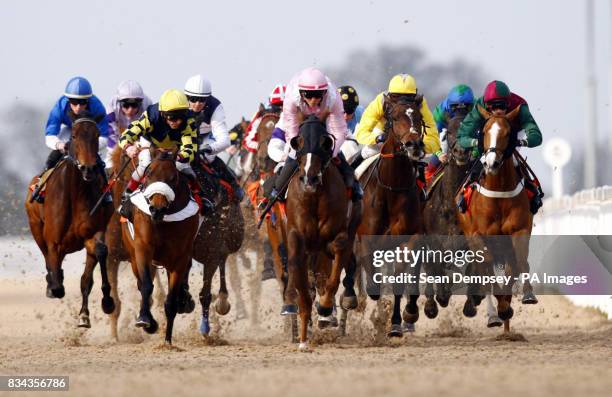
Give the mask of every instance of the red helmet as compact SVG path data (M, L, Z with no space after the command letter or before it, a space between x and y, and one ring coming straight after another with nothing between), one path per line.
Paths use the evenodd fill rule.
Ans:
M281 84L277 84L274 88L269 97L269 104L272 105L277 105L279 106L283 104L285 97L286 90L286 86Z

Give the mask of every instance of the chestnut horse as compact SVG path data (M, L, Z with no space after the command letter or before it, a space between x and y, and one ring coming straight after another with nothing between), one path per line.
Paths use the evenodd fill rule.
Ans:
M469 170L469 151L461 147L457 142L457 132L462 121L467 114L467 109L457 110L454 118L447 117L447 141L448 145L447 162L444 166L440 180L434 185L424 206L423 215L425 232L427 236L427 241L433 243L436 249L455 250L468 249L467 244L461 236L463 232L458 222L455 201L456 193ZM448 305L451 294L451 285L436 285L436 293L434 301L433 284L427 283L425 290L426 302L424 306L424 312L428 318L435 318L438 313L437 301L443 308ZM426 263L425 268L427 275L437 276L445 274L445 263Z
M93 273L95 266L99 261L102 278L102 310L109 315L115 308L106 268L107 248L104 242L104 236L108 222L113 212L112 203L103 203L92 215L88 214L104 191L104 179L98 169L97 160L99 131L95 120L83 115L76 116L71 114L73 122L71 138L67 158L57 165L57 169L50 176L46 185L45 203L31 202L31 191L27 195L25 205L32 234L45 259L47 288L47 298L62 298L65 294L63 278L62 262L67 254L86 248L86 260L85 267L81 280L82 305L79 315L79 327L90 328L88 298L93 286ZM37 182L35 177L31 183Z
M310 116L300 127L299 135L291 139L290 144L296 152L299 165L296 175L289 184L287 198L288 281L286 292L290 302L299 297L300 333L299 350L308 350L307 329L311 316L312 306L311 285L309 281L309 269L315 272L324 285L319 289L320 299L317 309L319 316L328 317L332 315L336 291L339 287L341 272L349 264L357 223L362 209L359 203L351 204L345 190L343 179L337 167L330 165L334 142L326 130L324 123L315 116Z
M491 242L503 249L498 250L489 248L486 252L485 261L477 271L483 274L492 274L494 265L498 263L505 264L505 274L511 276L511 283L502 292L497 284L493 284L493 290L498 302L498 316L504 323L504 332L509 332L509 320L513 315L511 290L514 278L521 273L529 272L528 252L533 220L527 193L523 186L524 182L515 167L512 157L516 144L516 136L511 125L516 121L520 110L520 106L507 114L502 110L489 111L477 105L479 111L486 121L483 126L484 176L473 191L470 205L467 212L458 216L460 224L473 249L482 249L482 242ZM469 309L476 314L473 305L478 305L482 299L482 287L471 288L464 310ZM523 303L537 303L529 283L525 282L523 286ZM497 236L490 239L486 236Z
M150 310L150 298L153 291L153 283L151 267L154 263L164 266L168 275L168 293L164 306L167 321L166 326L165 342L171 345L173 324L178 310L178 298L190 267L193 243L198 231L199 219L197 204L192 201L186 176L178 171L175 164L176 152L151 147L152 161L144 175L144 191L137 194L144 196L143 200L148 204L148 208L134 205L133 214L133 226L127 222L122 224L123 242L129 253L133 272L137 279L138 288L141 294L141 303L140 312L136 322L136 327L141 327L148 333L156 333L158 325ZM186 214L175 219L170 218L178 213Z
M405 102L395 103L386 98L383 108L386 122L385 127L386 139L381 149L380 157L375 165L362 175L360 181L364 187L364 212L362 221L357 231L359 238L357 247L360 259L372 252L369 248L361 237L365 236L406 235L413 236L407 246L414 246L417 240L417 236L423 234L422 204L419 189L417 185L416 164L424 155L424 144L422 140L425 128L420 112L422 97L418 96L414 102ZM404 285L395 285L393 314L391 320L391 329L387 336L400 338L403 334L401 322L400 305L404 289ZM412 292L402 315L409 328L418 320L419 314L417 303L418 293ZM366 285L371 298L377 301L381 295L373 290L373 269L368 262L364 267L367 275Z

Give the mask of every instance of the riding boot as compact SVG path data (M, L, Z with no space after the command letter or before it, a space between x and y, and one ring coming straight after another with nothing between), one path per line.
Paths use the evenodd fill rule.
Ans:
M215 208L213 201L207 197L198 180L195 172L191 168L187 168L192 172L182 172L188 179L189 186L192 193L198 197L201 204L201 208L200 212L202 216L211 215Z
M278 197L283 197L287 187L288 187L289 181L292 176L297 169L299 165L298 161L289 157L288 157L278 176L275 181L274 186L268 198L270 199L274 199Z
M363 196L363 191L358 181L355 177L354 173L354 169L349 165L342 153L339 153L337 157L338 161L334 163L336 163L339 170L343 178L346 187L352 191L351 197L353 202L356 202L361 200Z
M464 191L465 187L470 185L475 182L477 182L483 170L483 166L482 162L478 159L476 159L465 182L462 186L456 203L457 207L461 213L465 213L467 210L467 203L464 196Z
M234 191L234 195L237 201L239 202L243 199L244 195L244 191L238 182L236 177L226 164L217 156L214 161L210 164L213 169L219 174L220 178L227 182L231 184L232 188Z
M108 178L106 172L106 165L99 155L98 154L96 164L97 168L103 179L103 185L104 197L103 202L106 203L111 203L113 202L112 197L112 195L110 191L105 191L108 186Z
M119 207L117 210L120 215L125 218L131 220L132 218L132 211L133 205L130 199L130 197L135 190L139 188L140 182L134 179L130 179L126 188L123 193L121 197L121 202Z
M356 170L358 166L362 163L364 159L360 151L353 159L351 163L351 168L352 166L353 170Z

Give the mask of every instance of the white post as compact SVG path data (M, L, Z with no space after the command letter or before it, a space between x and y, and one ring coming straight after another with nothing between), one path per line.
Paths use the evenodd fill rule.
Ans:
M563 178L562 167L552 167L552 195L554 199L560 199L563 195Z
M586 117L587 115L584 146L583 150L584 172L584 187L587 189L595 187L597 182L596 171L596 148L597 150L596 137L597 132L596 95L595 62L594 41L594 0L586 0L586 67L587 73L585 105L586 103Z
M571 158L571 147L567 141L561 138L555 137L548 140L544 146L543 151L543 155L544 159L549 166L551 166L552 172L552 192L553 198L558 199L563 196L563 168L568 163Z

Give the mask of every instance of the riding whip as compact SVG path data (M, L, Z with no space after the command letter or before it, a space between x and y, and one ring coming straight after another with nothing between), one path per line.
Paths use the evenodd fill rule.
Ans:
M104 189L100 197L92 209L89 213L90 216L92 216L101 204L105 196L112 188L116 182L130 162L130 158L128 157L121 166L119 170L115 176L110 180Z

